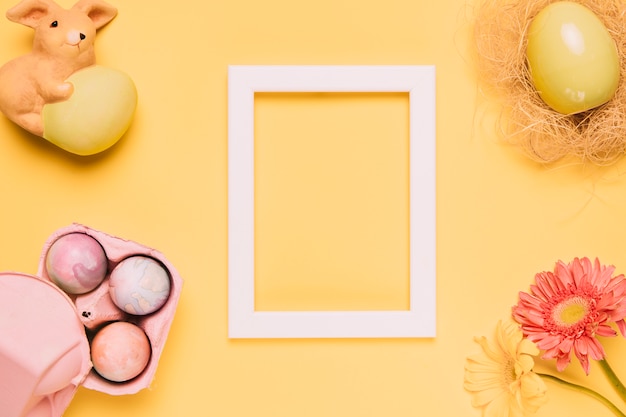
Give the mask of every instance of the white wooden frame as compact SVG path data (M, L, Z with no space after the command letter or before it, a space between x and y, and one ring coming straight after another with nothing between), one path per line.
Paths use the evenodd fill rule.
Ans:
M228 317L229 338L373 338L434 337L436 328L435 167L435 70L433 66L229 66L228 138L229 214L228 227L229 242ZM254 100L255 92L407 92L409 97L410 143L409 149L410 171L409 199L410 207L410 301L408 310L390 311L255 311L254 298Z

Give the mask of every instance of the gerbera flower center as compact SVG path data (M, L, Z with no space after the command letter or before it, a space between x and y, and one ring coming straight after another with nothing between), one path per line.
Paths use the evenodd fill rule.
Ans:
M583 320L588 314L590 310L590 303L587 298L579 296L573 296L562 301L554 307L552 314L552 317L555 323L561 326L568 327L575 325Z
M503 377L503 386L508 388L510 384L516 381L518 377L515 370L515 364L513 359L508 359L504 365L502 377Z

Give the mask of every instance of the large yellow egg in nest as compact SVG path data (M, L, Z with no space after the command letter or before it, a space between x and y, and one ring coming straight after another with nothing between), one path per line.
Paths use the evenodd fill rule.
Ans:
M67 151L78 155L91 155L99 153L113 146L126 132L130 126L137 106L137 91L135 85L129 76L121 71L98 65L93 65L80 70L71 75L67 81L73 83L74 91L69 100L45 105L42 112L44 128L43 137L54 144Z
M527 57L532 79L539 94L546 103L555 110L564 114L573 114L592 109L606 103L613 98L619 82L620 72L618 52L614 41L601 21L591 10L580 4L568 1L559 1L546 7L533 19L528 31Z
M626 151L626 2L610 0L587 0L565 1L543 0L478 0L473 17L473 48L479 87L491 103L497 104L500 116L498 130L507 142L520 147L531 159L543 163L550 163L562 160L605 165L616 162Z

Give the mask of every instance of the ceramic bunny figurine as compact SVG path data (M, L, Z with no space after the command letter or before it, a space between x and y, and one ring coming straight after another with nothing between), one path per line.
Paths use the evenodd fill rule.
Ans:
M51 0L24 0L7 11L6 15L9 20L35 29L32 51L8 62L0 68L0 111L19 126L38 136L43 136L42 110L44 105L67 100L73 93L73 85L66 81L69 76L78 70L95 64L94 42L97 30L112 20L117 15L117 9L101 0L80 0L69 9L64 9Z

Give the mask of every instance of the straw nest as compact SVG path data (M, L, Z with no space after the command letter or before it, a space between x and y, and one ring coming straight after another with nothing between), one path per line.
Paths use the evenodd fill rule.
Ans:
M505 141L520 147L531 159L543 163L552 163L568 156L599 165L608 165L618 160L626 150L626 3L621 0L584 0L576 1L592 10L604 24L615 41L620 59L620 82L614 97L607 103L597 108L573 115L564 115L553 110L543 102L532 84L526 58L527 29L539 11L555 0L484 0L476 9L473 24L473 32L479 85L485 95L497 98L502 107L503 115L499 120Z

